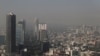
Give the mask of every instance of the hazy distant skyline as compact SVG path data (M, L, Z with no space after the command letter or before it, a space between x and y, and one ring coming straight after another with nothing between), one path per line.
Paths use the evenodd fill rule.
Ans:
M46 23L51 26L51 25L55 26L53 25L76 25L85 24L96 25L100 25L100 0L0 0L0 28L6 27L5 26L6 18L6 14L10 12L12 12L16 14L17 18L17 20L24 19L26 19L27 23L31 25L32 25L33 21L34 23L33 19L36 17L39 18L39 21L42 22Z

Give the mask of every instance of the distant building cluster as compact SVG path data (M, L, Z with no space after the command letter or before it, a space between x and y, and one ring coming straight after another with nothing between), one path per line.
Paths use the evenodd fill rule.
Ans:
M51 47L52 47L52 51L49 51L48 54L46 53L47 56L49 55L54 56L99 56L100 54L100 31L99 26L92 26L80 25L82 26L78 26L70 27L72 26L67 27L66 31L62 32L55 32L51 31L49 34Z

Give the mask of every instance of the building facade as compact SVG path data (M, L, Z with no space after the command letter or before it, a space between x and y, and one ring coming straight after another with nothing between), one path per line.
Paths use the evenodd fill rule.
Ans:
M6 24L6 40L7 42L6 41L7 47L7 54L8 56L12 56L16 51L16 15L12 13L9 13L6 17L6 21L7 19Z

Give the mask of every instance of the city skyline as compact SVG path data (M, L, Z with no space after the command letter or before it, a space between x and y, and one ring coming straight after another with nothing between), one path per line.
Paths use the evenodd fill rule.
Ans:
M100 27L96 26L86 25L75 26L66 28L66 30L62 32L50 31L48 31L48 27L46 23L40 23L40 20L39 23L37 18L35 18L35 22L33 26L36 28L31 32L32 31L26 32L27 29L24 28L26 28L24 23L26 22L24 21L23 20L18 22L18 24L21 23L23 27L19 28L20 30L16 30L17 26L16 28L16 22L17 24L16 19L17 19L16 14L12 13L8 13L10 14L7 14L6 19L6 35L1 35L0 38L3 38L1 39L5 41L0 41L2 42L0 46L0 55L4 55L13 56L17 55L18 56L27 56L31 55L46 56L50 55L50 56L54 55L55 56L55 55L59 56L63 55L68 56L75 56L73 55L82 56L89 56L93 55L97 56L100 55L100 48L99 50L100 46L100 30L99 32ZM37 32L39 34L35 34L38 36L34 36L33 33L33 32ZM19 42L21 39L22 41L22 42L19 43L18 44L18 40ZM23 37L24 39L26 41L23 41L23 40ZM40 31L35 31L35 30L39 30ZM22 32L17 32L19 31L22 30L20 31ZM56 29L58 29L57 26ZM4 37L5 39L5 40L3 39ZM24 43L25 44L21 43L24 42ZM19 35L20 34L22 35ZM40 40L37 40L38 39Z
M1 0L0 3L0 56L100 56L100 0L14 0Z

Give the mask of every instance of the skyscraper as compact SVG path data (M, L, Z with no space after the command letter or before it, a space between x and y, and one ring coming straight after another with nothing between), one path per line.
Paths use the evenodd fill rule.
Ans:
M39 24L39 39L41 43L41 50L42 52L46 52L49 51L49 44L47 31L47 24Z
M39 23L38 18L36 18L34 19L35 27L34 32L34 36L36 40L39 40L39 32L38 25Z
M48 37L47 32L47 24L39 24L39 40L42 41L47 41Z
M26 24L25 20L22 20L17 23L20 24L21 24L21 36L20 40L21 38L21 43L19 43L23 45L25 40L25 32Z
M13 55L16 51L16 15L12 13L9 13L6 17L6 39L7 43L6 41L7 47L7 55L9 56L13 56Z

